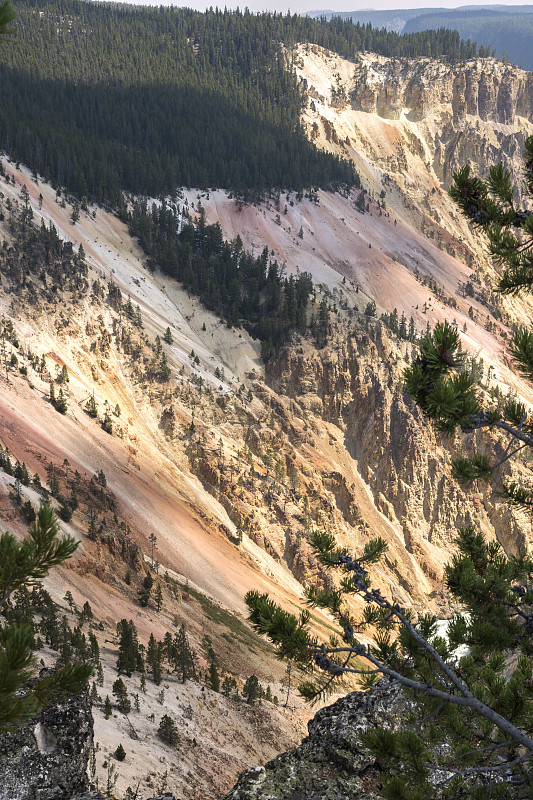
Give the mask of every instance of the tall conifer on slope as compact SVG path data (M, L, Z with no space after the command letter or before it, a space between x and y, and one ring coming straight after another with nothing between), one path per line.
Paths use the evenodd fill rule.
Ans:
M9 25L14 19L16 15L13 7L10 0L5 0L0 6L0 36L5 36L3 35L9 34L10 30Z
M25 687L34 670L33 637L31 626L27 625L0 623L0 730L7 730L26 721L48 704L79 690L85 685L92 671L92 663L69 663L50 675L36 681L28 691ZM0 536L0 612L13 593L23 587L38 585L52 567L62 564L77 550L78 543L71 535L60 538L56 515L49 505L45 504L40 508L35 521L30 528L28 537L19 543L8 531Z
M137 667L139 655L139 648L136 628L132 620L128 621L123 618L117 625L117 633L120 637L119 642L119 652L117 662L117 668L119 673L123 673L130 677Z
M182 683L185 683L187 679L196 679L196 671L193 651L190 646L186 633L184 624L182 624L179 631L175 636L175 644L174 666L175 670L180 676Z

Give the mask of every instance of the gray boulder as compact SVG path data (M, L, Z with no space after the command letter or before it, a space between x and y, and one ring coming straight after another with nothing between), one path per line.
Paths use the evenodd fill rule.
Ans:
M354 692L318 712L308 725L309 733L300 746L275 758L263 767L256 767L243 773L235 786L223 800L380 800L381 775L373 757L363 750L359 742L359 734L370 727L379 725L395 730L412 708L411 702L407 699L399 686L382 682L371 692Z
M88 789L87 767L93 740L93 721L90 702L87 693L82 693L43 711L29 724L14 731L0 736L0 800L68 800Z

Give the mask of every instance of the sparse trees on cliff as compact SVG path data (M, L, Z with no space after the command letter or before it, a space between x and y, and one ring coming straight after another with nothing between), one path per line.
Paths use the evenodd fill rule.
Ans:
M30 719L44 706L73 692L79 691L86 683L92 671L92 663L69 663L53 673L37 680L28 690L26 685L34 670L34 638L31 625L7 621L0 623L0 730L7 730ZM40 508L35 521L30 528L28 537L19 543L8 531L0 536L0 611L5 612L14 593L24 587L38 585L52 567L62 564L75 552L78 544L71 536L60 537L56 517L50 506L46 504Z

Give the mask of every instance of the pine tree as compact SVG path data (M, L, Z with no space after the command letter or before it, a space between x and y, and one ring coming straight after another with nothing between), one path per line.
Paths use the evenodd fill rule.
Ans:
M68 603L71 614L72 613L76 610L76 605L73 598L72 593L68 590L65 595L63 599Z
M115 697L119 711L124 714L128 714L131 710L131 703L129 699L126 685L121 678L117 678L113 684L112 689L113 694Z
M97 535L97 528L94 516L92 515L91 515L89 523L88 532L88 536L91 540L92 541L97 541L98 536Z
M176 724L169 715L166 714L161 718L158 730L158 734L161 740L172 747L179 745L179 736Z
M185 683L187 679L196 679L196 673L193 653L188 640L184 624L182 624L179 631L175 636L175 649L174 647L175 656L174 669L180 676L182 683Z
M231 676L226 675L222 683L222 692L226 697L230 696L232 691L236 689L236 683L235 679L230 677Z
M66 383L70 381L68 370L66 366L67 365L63 365L56 379L57 383Z
M101 423L102 429L109 434L112 435L113 429L113 421L110 413L108 408L106 406L105 414L104 412L104 417Z
M140 605L144 607L148 605L151 594L152 587L154 582L152 576L148 573L143 580L142 588L138 590L138 597Z
M445 322L426 334L421 340L419 355L404 374L407 390L439 431L449 436L459 429L468 434L485 427L508 437L508 445L500 459L491 462L485 453L477 452L471 457L461 457L452 462L453 474L464 485L477 480L498 479L500 492L512 504L527 508L533 507L533 493L514 480L506 481L501 478L502 467L520 450L533 447L533 420L525 405L512 396L502 407L483 403L477 391L477 376L468 366L460 345L460 338L456 327ZM471 176L469 167L464 167L455 174L450 194L470 222L486 234L490 252L502 271L497 291L505 295L516 295L533 286L533 212L516 208L511 176L501 163L490 168L487 182ZM520 327L513 334L510 351L519 372L529 380L533 380L533 328ZM527 191L533 198L533 135L525 141L525 183Z
M90 648L91 654L91 658L97 666L100 664L100 654L99 645L96 636L93 631L89 631L89 636Z
M88 398L85 404L85 409L89 416L93 418L97 418L98 414L98 408L95 400L94 393Z
M167 327L167 328L163 337L163 340L169 345L173 344L173 339L170 327Z
M128 623L127 619L122 619L117 625L117 632L119 636L119 650L117 662L117 669L119 673L123 673L130 677L136 668L139 655L139 650L136 627L131 619Z
M156 587L155 594L155 598L156 607L158 612L160 611L163 603L163 596L161 586L159 582Z
M104 703L104 715L105 719L109 719L112 713L112 707L109 695L106 695L106 697Z
M284 611L265 595L250 591L246 597L253 626L275 643L278 655L306 669L310 663L327 673L326 681L306 681L298 687L305 698L314 699L331 690L336 680L347 674L358 677L362 687L370 689L382 675L402 685L419 709L412 719L406 718L395 732L377 727L360 735L363 745L372 752L382 770L384 796L393 800L437 797L432 778L439 769L439 797L485 798L487 783L493 785L492 798L507 798L511 782L515 797L527 797L533 753L533 637L528 622L533 599L533 561L522 556L507 558L497 543L488 543L471 528L460 529L457 542L459 551L445 571L447 586L465 610L448 624L448 641L438 634L436 618L430 614L413 615L372 588L368 567L379 560L387 548L381 539L366 542L362 557L355 558L337 545L332 535L314 531L309 539L323 567L341 571L341 582L330 581L328 588L308 587L307 597L309 605L328 609L338 621L341 635L320 643L308 629L309 611L304 609L299 618ZM363 614L356 620L344 600L351 596L364 601ZM456 646L467 643L471 651L457 663ZM505 773L504 783L494 780Z
M126 757L126 752L122 744L120 743L117 747L114 753L115 758L120 762L124 761Z
M152 633L150 635L149 641L146 653L146 663L148 667L150 667L152 674L152 679L156 685L160 685L162 678L162 667L163 651L162 644L156 640Z
M216 692L220 692L220 678L216 663L212 661L209 668L209 684L212 690Z
M253 675L246 680L243 689L243 695L246 700L247 704L253 705L256 699L260 698L260 685L257 676Z
M29 689L23 688L33 673L33 630L29 624L0 623L0 730L7 730L31 718L39 709L56 700L80 689L87 681L92 671L92 664L67 663L51 675L37 680ZM8 531L0 536L0 605L2 609L13 594L23 587L39 585L41 579L46 576L51 568L65 562L75 551L79 544L70 536L60 538L55 514L47 503L40 508L35 521L29 530L29 536L19 543Z

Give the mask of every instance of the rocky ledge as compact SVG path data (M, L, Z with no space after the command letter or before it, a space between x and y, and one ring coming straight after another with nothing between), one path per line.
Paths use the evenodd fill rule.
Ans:
M244 772L235 786L222 800L380 800L381 773L373 757L362 748L359 739L360 732L377 725L395 730L412 706L399 686L382 682L375 690L366 693L354 692L318 712L308 725L309 733L300 746L275 758L264 767L257 767Z
M93 742L93 721L90 703L87 692L73 697L66 702L57 704L45 710L28 725L0 737L0 800L69 800L88 789L87 768L90 752Z

